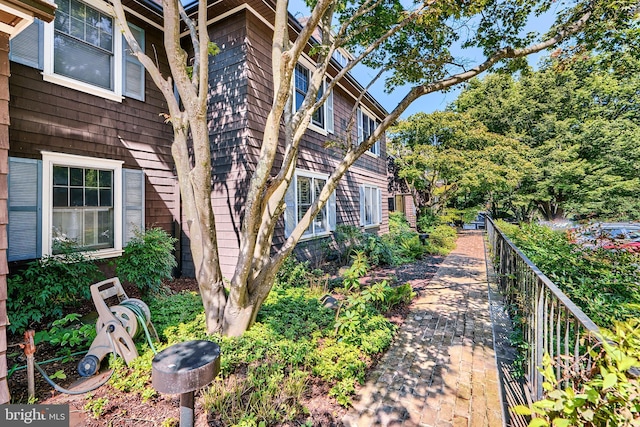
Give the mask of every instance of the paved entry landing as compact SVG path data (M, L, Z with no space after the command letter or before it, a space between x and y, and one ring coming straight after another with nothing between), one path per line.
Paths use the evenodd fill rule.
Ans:
M368 378L367 383L353 400L354 406L343 419L345 425L355 427L384 426L413 426L498 427L503 425L496 361L494 352L482 231L464 231L459 236L456 249L444 260L436 274L420 293L391 347Z

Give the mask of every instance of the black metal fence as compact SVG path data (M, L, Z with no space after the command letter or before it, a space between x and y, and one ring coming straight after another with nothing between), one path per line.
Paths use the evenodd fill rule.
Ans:
M562 382L569 382L571 378L590 368L591 361L588 354L588 349L597 339L598 326L578 307L513 244L495 224L492 219L487 218L487 233L493 262L499 287L507 305L515 309L517 320L521 325L526 345L525 374L531 396L536 400L541 399L543 392L542 386L543 378L538 368L542 367L544 354L549 353L555 367L556 378Z

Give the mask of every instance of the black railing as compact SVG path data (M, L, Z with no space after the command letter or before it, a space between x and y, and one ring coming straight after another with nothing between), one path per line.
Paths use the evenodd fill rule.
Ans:
M498 285L507 305L514 309L526 343L525 374L531 396L535 400L542 398L543 391L542 386L543 379L539 369L543 363L543 357L545 353L549 354L555 367L556 378L561 382L570 383L570 379L589 369L592 362L587 351L597 338L599 329L591 319L578 307L513 244L495 224L492 219L487 218L487 234Z

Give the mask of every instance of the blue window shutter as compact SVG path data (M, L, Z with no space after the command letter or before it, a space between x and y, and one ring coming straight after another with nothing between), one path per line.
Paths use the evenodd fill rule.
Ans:
M145 91L145 70L143 65L135 56L130 53L130 49L123 35L123 94L128 97L144 101ZM143 29L130 24L128 24L136 40L144 52L145 47L145 34Z
M336 220L337 222L336 213L336 191L334 190L331 195L328 201L329 217L329 228L332 232L336 230Z
M14 261L40 258L42 254L42 160L15 158L9 157L9 165L8 186L9 190L8 211L9 218L8 229L8 244L7 257L8 261Z
M34 22L13 38L10 42L10 47L9 60L31 67L43 70L44 43L43 42L44 30L43 22L36 18Z
M284 215L285 223L285 238L288 238L290 236L296 225L296 208L295 203L296 199L295 194L295 189L297 180L295 174L285 194L285 211Z
M144 231L145 227L145 208L144 204L145 200L145 179L143 170L133 170L122 168L123 178L123 201L122 205L123 211L123 247L135 235L135 231Z

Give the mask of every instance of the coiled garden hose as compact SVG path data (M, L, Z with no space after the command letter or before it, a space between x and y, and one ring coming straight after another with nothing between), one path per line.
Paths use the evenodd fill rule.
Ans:
M34 363L35 368L38 370L48 384L52 386L56 391L67 394L74 395L84 394L94 390L100 387L108 382L116 370L112 369L108 376L103 380L87 389L79 390L71 390L63 388L54 382L41 367L39 363ZM142 327L145 333L145 336L150 347L154 354L157 354L147 323L148 319L146 314L141 306L135 303L124 300L119 305L126 307L134 313L138 322ZM109 325L107 329L107 335L114 354L118 356L115 344L111 335L115 330L114 325ZM158 334L153 326L149 321L155 337L158 341ZM43 364L61 359L53 359L40 363ZM76 356L84 352L74 353ZM21 368L27 368L25 366Z
M154 354L157 354L157 350L153 344L147 324L148 319L146 314L142 308L138 304L134 303L124 300L118 304L131 310L135 314L139 324L141 325L145 333L145 336L150 347ZM158 336L153 325L149 321L154 333L156 340L158 340Z
M92 391L100 387L108 382L112 376L115 371L115 368L111 370L108 376L103 380L87 389L79 390L72 390L66 389L60 386L53 381L39 365L38 363L34 363L35 367L41 374L47 383L53 387L56 391L67 394L74 395L78 395L87 393ZM111 344L114 354L117 355L116 348L111 335L115 330L114 325L109 325L107 329L107 335Z

